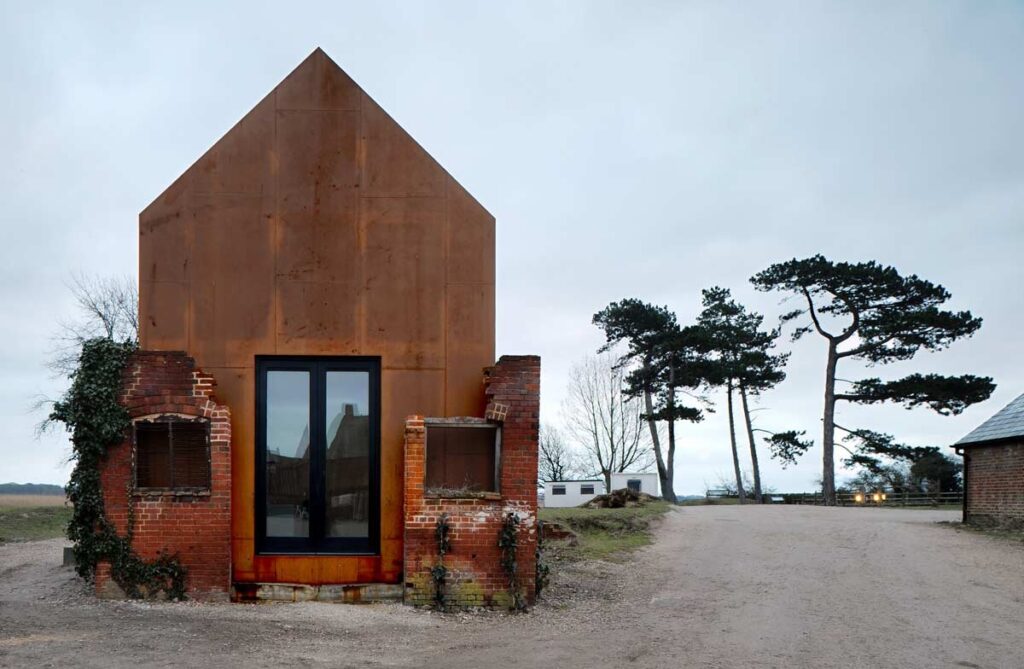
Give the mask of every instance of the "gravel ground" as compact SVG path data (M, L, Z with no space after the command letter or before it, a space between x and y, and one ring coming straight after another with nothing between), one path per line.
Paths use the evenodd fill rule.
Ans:
M712 506L672 510L658 529L658 540L625 565L597 562L558 566L549 597L529 615L440 614L393 605L270 604L258 605L98 602L86 593L70 571L59 567L61 540L0 546L0 667L282 667L594 667L623 665L697 667L1024 667L1024 546L937 524L957 517L949 512L817 508Z

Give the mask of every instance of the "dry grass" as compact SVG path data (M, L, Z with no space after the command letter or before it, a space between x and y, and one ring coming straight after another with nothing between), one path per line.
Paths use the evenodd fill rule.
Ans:
M561 557L567 559L603 559L615 561L622 561L628 558L629 553L640 547L650 544L652 540L652 523L672 508L668 503L658 500L639 506L609 509L596 509L577 507L540 509L538 515L541 520L556 522L573 530L578 535L578 546L554 546Z
M65 505L67 499L62 495L26 495L0 494L0 507L30 508L41 507L52 507Z

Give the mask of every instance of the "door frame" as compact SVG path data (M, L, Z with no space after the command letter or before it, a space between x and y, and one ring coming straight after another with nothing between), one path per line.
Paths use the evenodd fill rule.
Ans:
M373 356L312 356L256 355L255 460L254 519L255 554L260 555L327 555L331 556L380 555L380 520L382 491L380 478L381 358ZM306 371L310 377L310 482L310 537L267 537L266 532L266 465L267 459L266 436L266 376L268 371ZM326 507L326 434L323 428L326 417L326 374L333 371L367 372L369 376L369 465L368 537L360 538L323 536Z

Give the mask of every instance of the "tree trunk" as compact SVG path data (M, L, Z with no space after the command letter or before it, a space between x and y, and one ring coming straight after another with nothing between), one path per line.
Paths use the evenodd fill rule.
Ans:
M675 504L674 492L670 475L662 454L660 439L657 429L656 421L649 419L648 424L650 429L652 442L661 488L662 498ZM653 401L649 386L645 384L644 389L644 396L645 410L648 416L653 415Z
M602 470L602 477L605 483L605 493L611 493L611 470Z
M757 452L748 403L748 398L745 388L742 383L738 385L740 393L751 457L753 475L754 493L754 497L757 504L763 504L763 497Z
M675 443L675 408L674 367L669 367L669 374L668 395L669 411L667 462L666 469L661 484L662 498L673 504L677 503L674 487L674 465Z
M668 421L668 446L666 475L662 483L662 498L674 504L676 503L673 480L674 476L674 463L675 437L674 420Z
M729 424L731 447L737 491L740 504L746 503L746 496L743 484L739 460L735 430L733 404L733 386L731 378L727 384L727 405Z
M838 359L837 352L837 343L830 339L829 344L825 381L823 424L823 462L822 491L825 505L836 506L835 473L834 469L835 401L835 378Z

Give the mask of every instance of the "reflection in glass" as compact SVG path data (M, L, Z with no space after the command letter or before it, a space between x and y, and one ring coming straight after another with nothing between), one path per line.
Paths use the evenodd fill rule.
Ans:
M369 527L368 521L370 468L369 377L368 372L328 371L326 375L325 418L326 440L326 504L325 535L329 537L368 537Z
M310 388L309 371L268 371L266 378L266 486L266 536L271 537L309 537L309 507L310 433L309 426L310 404Z

